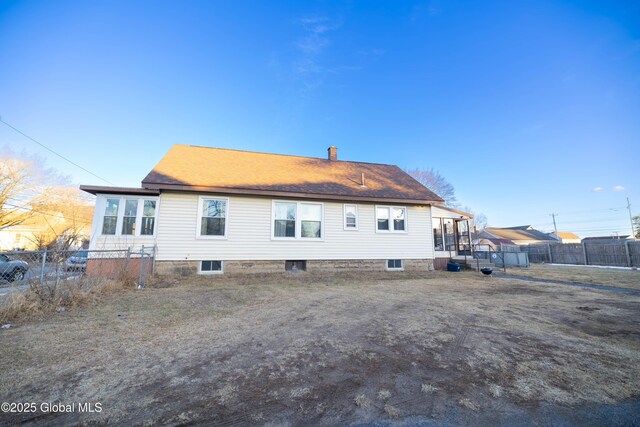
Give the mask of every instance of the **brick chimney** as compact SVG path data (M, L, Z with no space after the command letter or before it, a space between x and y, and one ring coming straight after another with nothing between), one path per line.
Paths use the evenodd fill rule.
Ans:
M337 147L333 146L330 146L327 151L328 151L328 159L332 161L336 161L337 159Z

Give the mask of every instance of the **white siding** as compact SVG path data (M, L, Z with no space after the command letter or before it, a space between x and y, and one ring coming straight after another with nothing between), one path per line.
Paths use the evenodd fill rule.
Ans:
M271 240L272 198L229 196L229 214L227 227L227 239L196 239L198 210L198 194L167 192L161 194L157 231L158 260L273 260L296 259L312 260L351 259L434 259L430 207L407 207L407 233L375 233L375 204L358 204L359 231L343 230L343 203L333 202L324 202L324 239L320 241L306 241L301 239L293 241Z

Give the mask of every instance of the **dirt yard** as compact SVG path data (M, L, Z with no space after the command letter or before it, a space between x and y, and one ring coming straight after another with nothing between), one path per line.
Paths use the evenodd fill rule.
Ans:
M368 279L351 277L318 278L297 276L263 279L198 278L166 283L170 287L125 292L105 297L101 305L70 309L0 330L0 402L20 402L101 403L100 413L0 413L0 424L66 425L84 423L132 425L179 424L240 425L529 425L533 423L576 425L629 425L638 422L640 387L640 295L498 278L483 278L472 272L455 273L436 272L420 278L395 273Z

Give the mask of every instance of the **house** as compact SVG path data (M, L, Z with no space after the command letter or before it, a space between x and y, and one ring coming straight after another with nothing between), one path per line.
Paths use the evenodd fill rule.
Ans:
M93 206L68 206L62 207L52 206L51 208L37 212L23 222L0 230L0 250L4 251L19 250L37 250L45 247L52 248L75 249L80 248L84 241L89 239L91 219L94 215Z
M632 239L631 235L610 235L608 236L596 236L583 238L582 241L584 243L615 243L615 241Z
M175 144L143 180L140 189L82 185L80 189L97 196L89 249L120 249L156 246L156 269L159 273L196 272L201 274L278 272L286 270L357 269L426 271L433 268L435 258L450 258L468 250L468 214L436 207L444 201L396 166L337 160L337 147L330 147L325 159ZM433 223L438 230L443 230L444 242L434 249Z
M567 244L568 243L580 244L581 242L581 238L575 234L571 232L554 232L549 234L555 238L561 243Z
M506 239L511 241L517 245L522 245L546 243L558 243L557 239L543 232L536 230L531 225L523 225L525 226L508 227L504 228L492 227L487 227L479 233L479 239Z

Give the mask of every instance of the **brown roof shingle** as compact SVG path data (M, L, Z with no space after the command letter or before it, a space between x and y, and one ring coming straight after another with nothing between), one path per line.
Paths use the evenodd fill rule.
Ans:
M408 203L442 203L442 199L396 166L391 165L344 161L333 161L326 159L293 156L184 145L174 145L142 182L143 187L150 188L270 195L290 195L296 197L378 200L391 202L400 201ZM366 187L361 187L361 176L364 172Z

